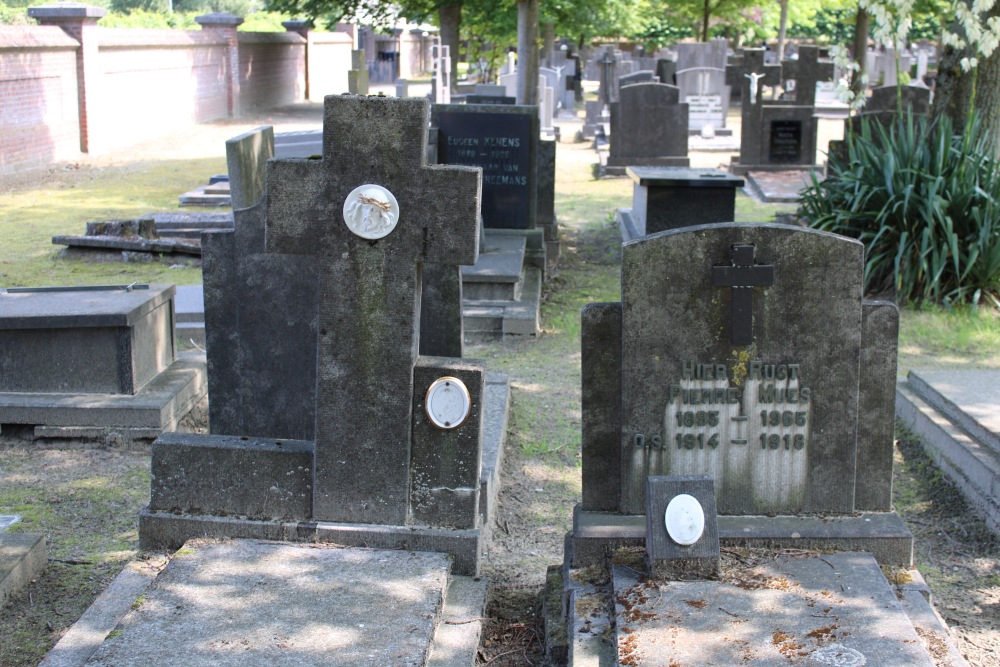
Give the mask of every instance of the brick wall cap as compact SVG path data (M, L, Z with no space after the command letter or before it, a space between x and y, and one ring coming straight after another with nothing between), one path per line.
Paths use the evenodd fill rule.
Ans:
M211 13L195 17L195 21L202 26L238 26L244 22L244 18L228 13Z
M295 31L308 28L311 29L314 27L312 20L302 19L294 19L281 22L281 24L286 30Z
M30 17L38 19L67 18L94 18L98 19L103 17L108 13L105 8L88 5L83 3L69 2L57 2L35 7L28 8L27 13Z

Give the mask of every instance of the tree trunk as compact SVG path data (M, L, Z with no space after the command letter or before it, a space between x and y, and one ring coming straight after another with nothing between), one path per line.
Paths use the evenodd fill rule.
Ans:
M789 0L780 0L780 5L781 9L780 14L779 32L777 48L777 59L779 64L783 61L785 48L788 14L788 4Z
M518 0L518 30L517 103L531 105L538 104L538 76L539 53L538 46L538 0Z
M442 45L448 46L452 61L451 72L452 70L451 83L452 91L456 90L456 85L458 69L457 65L460 59L460 39L459 34L461 22L462 10L461 1L450 4L442 4L439 9L439 20Z
M950 117L956 130L960 131L965 125L970 104L974 104L987 135L991 138L995 153L1000 157L1000 50L995 51L987 60L978 55L979 65L973 72L963 72L960 64L961 58L974 56L968 49L958 50L950 46L944 48L939 59L931 116L944 114ZM989 13L989 17L1000 17L1000 5L996 5ZM975 84L975 97L973 101L974 80Z
M704 0L703 17L701 36L700 41L705 42L709 41L708 39L709 21L711 12L710 5L710 0Z
M862 80L867 70L867 52L870 23L870 16L868 12L859 6L857 9L856 22L853 44L854 58L859 67L851 79L851 90L856 95L863 95L865 90Z
M554 48L555 36L554 23L545 23L542 29L543 37L543 44L541 58L540 62L542 66L552 68L552 59Z

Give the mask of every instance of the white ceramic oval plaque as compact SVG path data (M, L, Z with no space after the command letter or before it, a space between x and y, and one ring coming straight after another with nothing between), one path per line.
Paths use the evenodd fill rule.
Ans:
M373 240L385 237L395 229L399 219L399 205L393 194L387 189L379 185L367 184L355 188L345 200L343 211L344 221L351 232L360 237Z
M678 544L685 546L691 545L698 541L703 534L705 523L704 511L698 500L689 494L679 494L671 499L667 506L665 513L665 524L669 537Z
M468 390L462 381L454 377L446 376L438 379L429 386L426 396L425 405L426 413L431 422L439 428L448 430L456 428L466 421L471 409L471 398Z

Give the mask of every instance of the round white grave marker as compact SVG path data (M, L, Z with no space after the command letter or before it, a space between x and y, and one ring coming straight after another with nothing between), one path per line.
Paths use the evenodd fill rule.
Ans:
M705 523L704 511L698 500L689 494L679 494L671 499L667 506L664 519L668 535L678 544L685 546L691 545L698 541L703 534Z
M469 415L471 408L471 398L468 390L462 381L454 377L446 376L438 379L430 385L427 391L425 403L425 410L428 417L433 424L439 428L448 430L456 428L462 424Z
M399 205L393 194L387 189L379 185L367 184L355 188L346 198L343 209L344 221L351 232L360 237L373 240L385 237L395 229L399 219Z

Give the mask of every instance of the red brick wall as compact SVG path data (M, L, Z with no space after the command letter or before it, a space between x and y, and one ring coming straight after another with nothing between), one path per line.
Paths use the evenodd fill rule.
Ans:
M287 32L283 33L237 33L239 46L239 70L240 102L239 113L245 113L287 105L305 100L305 76L306 40L298 34Z
M311 98L319 102L323 95L346 92L351 46L350 37L337 33L311 33L309 40L295 33L237 33L236 43L228 45L224 30L181 31L102 28L91 23L83 34L88 43L86 136L82 138L78 61L81 43L56 26L0 27L0 173L80 157L82 139L90 153L101 153L177 132L192 123L205 122L304 101L307 89L307 59ZM230 76L231 63L237 63L236 77Z
M98 28L97 35L99 49L100 83L96 113L92 114L92 133L96 133L102 151L118 149L158 135L167 135L196 122L207 122L228 116L225 71L226 42L212 32L116 29Z
M76 52L79 45L59 28L38 26L17 27L9 26L0 31L0 173L8 172L18 167L39 166L62 160L71 160L80 155L80 144L76 74Z

